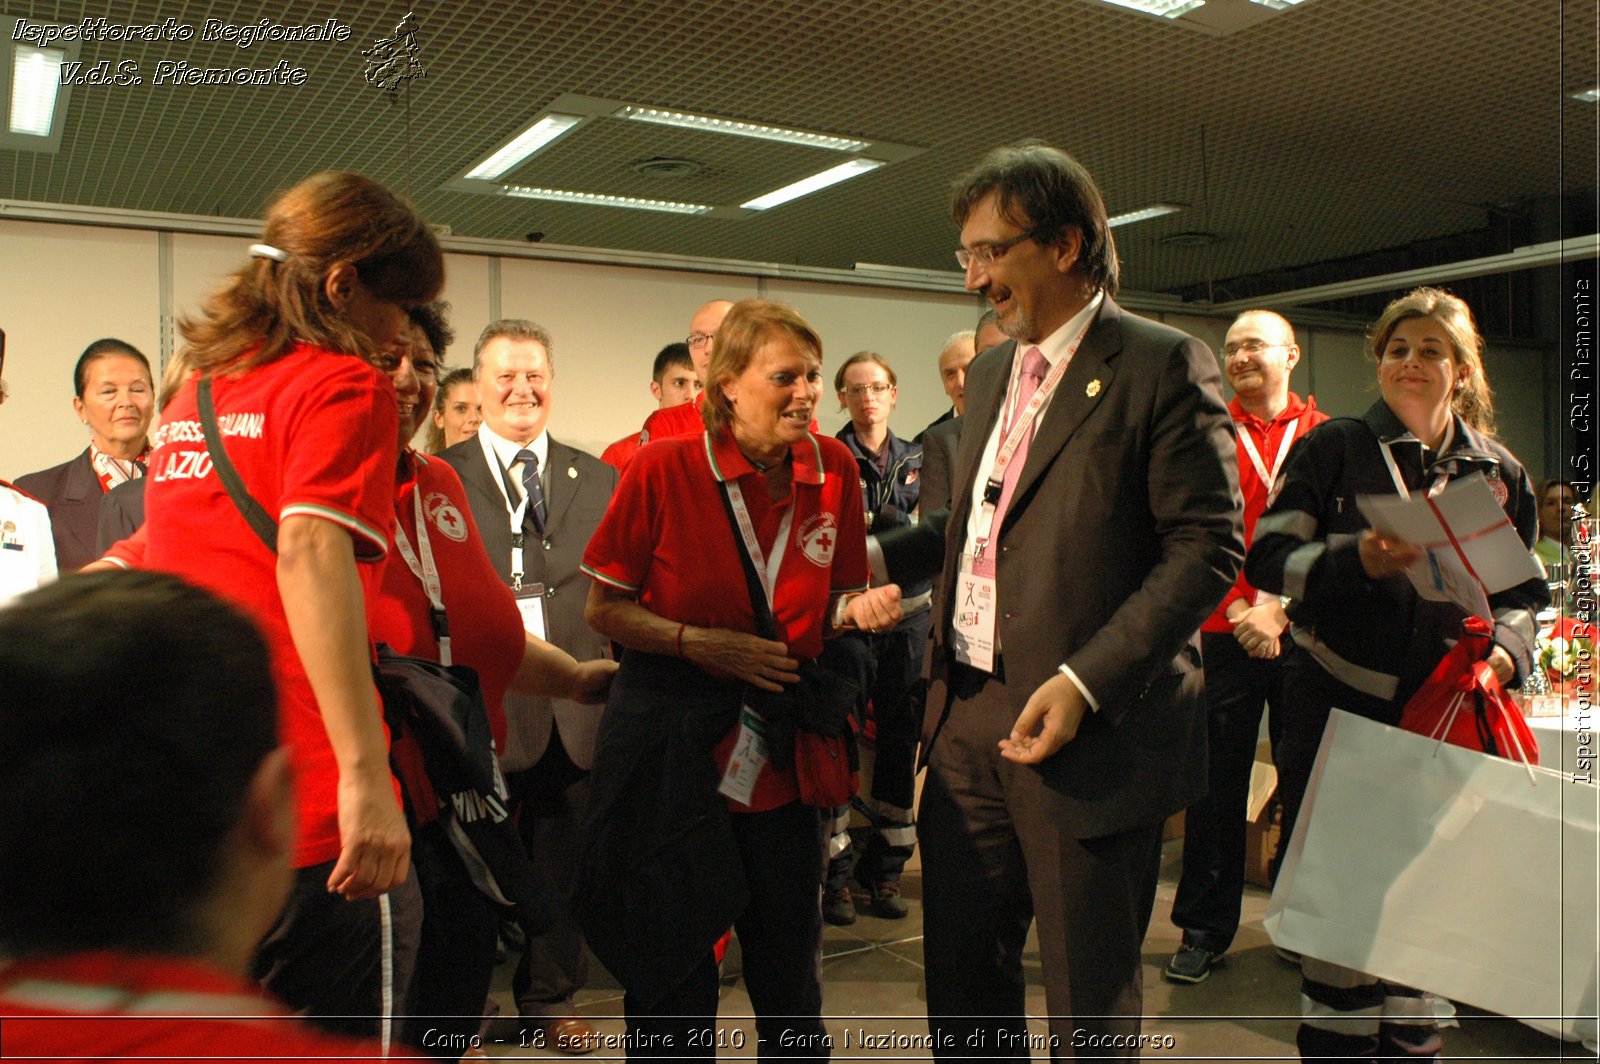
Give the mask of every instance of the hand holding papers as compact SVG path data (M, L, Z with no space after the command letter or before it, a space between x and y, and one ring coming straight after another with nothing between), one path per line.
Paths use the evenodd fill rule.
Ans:
M1452 482L1435 496L1423 497L1420 492L1407 499L1390 496L1362 496L1357 501L1363 514L1378 533L1418 548L1422 555L1404 570L1421 596L1430 600L1455 602L1469 612L1493 622L1487 596L1541 575L1539 567L1502 509L1481 472Z

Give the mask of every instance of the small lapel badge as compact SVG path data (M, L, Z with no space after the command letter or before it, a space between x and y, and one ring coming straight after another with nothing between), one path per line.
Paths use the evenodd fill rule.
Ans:
M1092 398L1097 396L1100 392L1102 387L1102 383L1100 379L1094 379L1087 384L1085 391L1086 396Z
M568 477L571 479L575 479L578 477L578 473L575 467L569 466L567 472Z

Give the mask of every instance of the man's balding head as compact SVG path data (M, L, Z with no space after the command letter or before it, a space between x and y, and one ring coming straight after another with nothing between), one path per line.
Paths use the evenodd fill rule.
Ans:
M964 414L965 403L964 394L965 372L976 353L973 330L964 330L951 335L940 354L938 363L942 386L957 415Z
M691 318L688 335L686 339L697 375L705 383L707 366L710 360L713 340L723 320L734 304L729 300L719 299L704 303Z

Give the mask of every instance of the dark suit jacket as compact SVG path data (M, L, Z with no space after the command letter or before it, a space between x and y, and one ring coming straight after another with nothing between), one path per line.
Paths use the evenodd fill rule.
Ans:
M99 509L97 544L98 554L102 555L116 543L130 536L142 525L145 515L145 495L148 477L142 477L117 485L103 495Z
M1056 801L1054 818L1073 837L1094 837L1154 823L1200 798L1206 785L1205 722L1198 629L1231 585L1243 557L1235 443L1215 357L1200 341L1169 327L1125 313L1107 297L1037 428L1000 535L997 575L1003 674L1019 714L1030 694L1066 663L1097 698L1075 738L1038 768ZM939 558L933 676L924 728L924 759L970 689L972 670L952 668L949 627L977 464L1003 407L1015 342L984 352L967 369L966 414L953 469L954 507L904 532L903 552L884 547L892 576L907 575L905 557Z
M582 661L608 656L608 643L590 629L583 616L590 580L578 571L583 551L607 509L619 472L597 458L550 438L549 442L546 534L542 545L533 541L526 546L524 583L542 582L546 589L545 608L548 640ZM510 693L505 702L509 734L504 758L506 771L518 771L535 765L548 746L552 717L571 760L583 770L591 766L601 707ZM460 476L487 552L502 580L510 582L510 536L505 497L495 483L502 473L491 467L476 436L445 450L441 456Z
M80 455L60 465L20 477L16 481L17 487L43 502L49 511L59 571L64 574L82 567L99 557L97 546L99 510L103 494L87 448Z
M919 513L921 520L937 511L951 507L951 473L964 419L958 416L947 420L942 420L929 427L922 436L923 456L919 502Z

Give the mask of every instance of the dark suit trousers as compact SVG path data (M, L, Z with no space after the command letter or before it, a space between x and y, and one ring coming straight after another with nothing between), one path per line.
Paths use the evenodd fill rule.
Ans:
M1189 808L1185 817L1182 871L1172 911L1172 922L1183 931L1182 941L1220 954L1228 949L1239 927L1244 876L1248 790L1264 705L1272 706L1269 731L1275 734L1283 713L1284 656L1271 660L1252 658L1230 633L1202 633L1208 735L1208 794ZM1281 643L1287 653L1294 653L1286 634Z
M506 785L518 807L518 827L526 846L548 873L554 886L565 897L571 894L578 865L578 829L587 800L589 773L572 764L552 719L550 743L535 766L508 776ZM572 1015L572 995L586 984L588 976L587 947L571 914L563 914L548 932L529 936L524 954L513 975L512 990L521 1016L556 1018Z
M1038 770L1001 759L996 743L1007 735L1026 696L991 677L978 688L973 671L953 664L952 690L978 690L955 702L932 749L917 824L923 853L925 957L930 1030L940 1041L939 1057L1028 1058L1023 950L1030 924L1037 920L1053 1058L1137 1056L1137 1049L1106 1043L1136 1041L1142 1012L1141 947L1153 907L1159 871L1161 822L1090 840L1071 837L1061 829L1050 790Z

